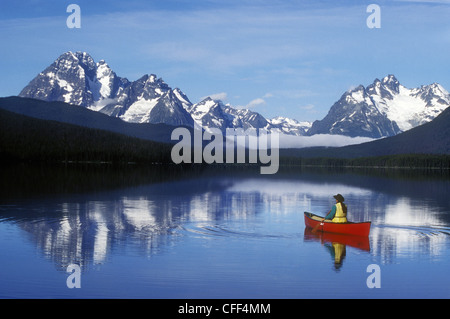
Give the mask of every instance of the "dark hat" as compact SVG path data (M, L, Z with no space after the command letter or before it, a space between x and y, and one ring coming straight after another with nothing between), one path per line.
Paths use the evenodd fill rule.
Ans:
M338 195L334 195L333 197L340 202L344 202L344 197L340 194L336 194Z

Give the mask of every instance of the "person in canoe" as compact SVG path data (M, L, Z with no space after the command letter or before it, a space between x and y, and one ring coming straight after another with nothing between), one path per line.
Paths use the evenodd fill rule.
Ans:
M333 195L334 199L335 197L336 203L328 213L324 220L330 220L335 223L346 223L347 221L347 206L342 202L344 202L344 198L341 194Z

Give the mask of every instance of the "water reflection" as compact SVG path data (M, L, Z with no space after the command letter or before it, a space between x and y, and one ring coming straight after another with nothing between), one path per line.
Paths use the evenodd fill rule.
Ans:
M209 177L193 179L189 177L180 180L159 182L103 192L88 193L73 195L44 196L44 199L29 201L25 199L0 206L0 221L13 223L30 234L37 247L60 267L65 268L68 264L75 263L81 266L104 263L113 249L127 249L131 246L139 255L148 256L157 253L166 246L172 246L178 239L177 230L186 229L183 225L187 223L194 223L198 226L203 222L213 225L218 219L241 220L255 215L258 204L263 201L260 193L253 192L248 194L226 190L236 183L231 179L210 179Z
M336 269L340 269L346 259L347 245L380 257L382 263L392 263L398 256L411 254L441 256L447 252L450 231L449 212L450 203L446 192L449 188L449 180L413 180L414 188L410 184L411 180L349 173L327 174L305 172L283 173L271 177L240 174L215 174L200 172L184 174L168 174L158 171L144 177L139 171L129 175L115 172L91 173L83 171L84 182L78 172L53 179L54 186L46 180L44 190L40 194L38 183L31 191L23 193L23 185L19 185L16 190L10 183L0 206L0 222L14 223L29 234L37 247L61 268L73 263L83 266L106 263L112 251L128 250L131 246L138 255L150 256L174 245L193 228L215 230L201 233L206 236L237 236L238 231L223 231L238 229L244 220L255 221L259 215L268 216L283 215L289 225L281 228L269 220L263 228L263 233L253 233L248 236L278 238L292 230L301 234L304 228L302 211L311 211L323 215L334 201L332 195L339 192L345 196L349 209L349 219L355 222L369 220L373 222L370 237L365 239L323 233L313 234L304 230L304 240L320 243L329 249ZM66 178L74 180L77 185L68 185ZM215 227L221 223L227 227Z
M332 242L330 243L325 243L324 245L329 251L334 260L334 266L335 270L340 270L341 266L342 266L343 260L346 256L346 245L343 244L339 242Z
M370 252L370 246L369 237L364 237L340 234L329 233L323 232L314 232L309 228L305 228L304 233L304 242L317 242L324 246L330 254L334 262L333 266L335 270L340 270L343 264L343 262L346 256L347 246L355 248L361 251Z

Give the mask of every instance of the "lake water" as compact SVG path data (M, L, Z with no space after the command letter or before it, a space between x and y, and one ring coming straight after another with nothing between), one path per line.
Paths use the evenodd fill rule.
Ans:
M0 221L0 298L165 298L189 299L202 298L292 299L303 298L450 298L450 179L447 171L381 170L282 169L275 175L260 175L258 169L224 170L183 170L179 168L91 167L30 168L24 166L4 167L1 172ZM331 208L336 192L344 195L351 221L372 221L369 238L312 233L305 228L303 211L324 215ZM67 280L72 273L66 271L69 265L80 265L79 288L68 289ZM379 287L369 287L368 282L377 283Z

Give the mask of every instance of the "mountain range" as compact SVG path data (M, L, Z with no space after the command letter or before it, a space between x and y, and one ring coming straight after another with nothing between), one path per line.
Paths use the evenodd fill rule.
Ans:
M450 105L450 94L439 84L424 85L418 88L409 89L399 83L394 75L388 75L381 80L377 79L367 87L361 85L344 93L341 97L330 109L324 119L314 122L308 131L308 135L321 134L339 134L353 137L362 136L376 138L392 136L431 121Z
M160 78L153 74L145 75L133 82L118 76L103 59L96 63L87 52L66 52L40 73L20 92L19 96L49 101L58 101L80 106L134 123L162 123L175 126L180 125L194 127L194 122L206 128L220 128L223 132L227 128L264 128L270 130L277 129L288 134L303 135L310 126L308 122L303 123L290 119L279 117L272 120L268 120L258 113L247 109L238 109L224 104L219 100L213 100L208 97L199 103L193 104L185 94L178 88L172 89Z
M280 150L280 156L288 156L306 158L341 158L349 159L374 157L381 156L421 154L450 155L450 108L447 108L433 120L429 122L393 136L355 145L349 145L341 147L314 147L298 149L292 149ZM448 169L450 164L447 159L446 165Z
M62 102L48 102L35 99L16 97L0 98L0 162L15 162L19 161L52 163L69 161L94 162L104 161L115 163L171 163L171 142L169 137L174 127L165 124L131 123L80 106L76 106ZM280 157L281 163L298 165L308 158L313 158L310 164L317 165L321 163L315 160L334 159L333 165L345 163L339 159L367 159L378 156L401 155L405 156L426 154L416 165L449 167L450 143L450 108L447 108L432 121L394 136L356 145L340 147L311 147L296 149L280 149ZM442 156L436 162L430 163L434 159L430 154ZM385 165L377 159L369 165ZM404 165L402 162L394 165Z
M344 93L338 101L332 105L328 113L324 118L313 123L282 117L267 119L259 113L246 109L236 108L219 100L214 100L209 97L195 104L178 88L173 89L154 74L145 75L134 82L118 76L103 59L96 63L87 52L66 52L56 59L53 63L40 73L20 92L19 96L47 101L59 101L79 106L133 123L162 123L168 125L194 127L195 122L206 129L217 128L224 131L228 128L255 128L281 132L288 135L303 136L310 136L318 134L330 134L357 137L381 138L395 135L431 121L450 105L450 95L442 86L437 83L409 89L399 83L394 75L388 75L381 80L377 79L367 87L360 85Z

